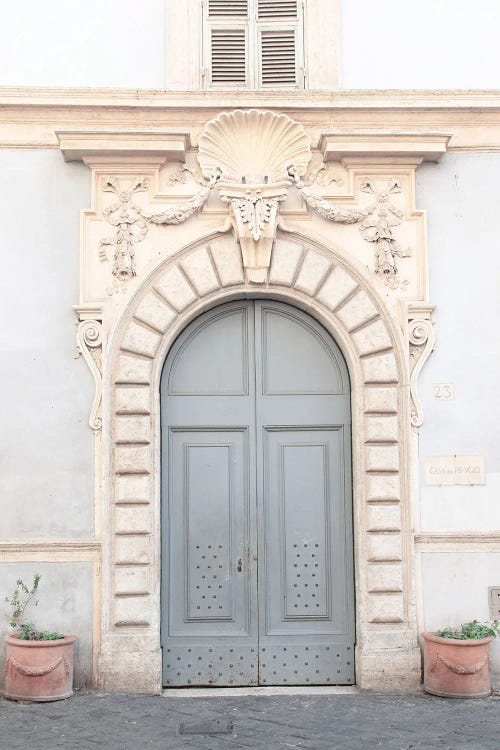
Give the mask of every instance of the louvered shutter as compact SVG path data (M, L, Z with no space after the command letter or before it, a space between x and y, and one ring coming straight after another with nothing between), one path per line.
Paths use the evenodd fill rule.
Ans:
M298 16L298 7L297 0L258 0L257 14L258 20L281 19L296 19Z
M233 18L235 17L248 18L248 0L208 0L208 18L218 18L222 17Z
M204 9L203 56L205 85L217 88L278 88L293 89L304 85L303 50L303 0L202 0Z
M228 29L224 28L211 28L211 81L213 85L225 85L244 86L247 82L247 71L246 32L245 28Z
M261 85L278 87L281 85L296 84L297 80L296 61L296 31L292 29L263 30L261 32Z
M302 40L300 17L302 6L302 2L298 0L257 0L257 21L259 42L258 47L260 55L260 87L291 88L303 83L303 76L298 80L298 70L303 67L300 60Z

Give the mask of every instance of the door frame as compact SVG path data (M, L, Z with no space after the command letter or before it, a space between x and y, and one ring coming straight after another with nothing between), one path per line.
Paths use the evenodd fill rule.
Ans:
M159 380L167 352L182 330L201 313L225 302L242 298L270 298L305 310L327 330L343 353L351 380L354 542L356 609L356 682L361 688L390 688L396 680L399 689L415 690L420 680L420 651L418 647L414 588L415 568L411 547L410 470L414 463L408 342L402 330L397 310L389 310L370 282L337 252L299 234L289 235L282 251L278 235L268 282L257 285L248 283L240 266L233 265L234 272L208 285L203 260L209 240L212 258L217 253L220 236L216 234L188 246L157 266L131 298L111 339L103 369L103 499L103 627L99 669L101 688L115 690L130 688L131 674L137 692L161 692L160 605L160 435ZM322 280L338 277L343 297L327 283L311 282L299 273L306 257L310 268L319 257L323 269L329 263ZM289 252L293 242L301 252ZM240 262L236 242L233 251ZM226 241L221 252L229 253Z

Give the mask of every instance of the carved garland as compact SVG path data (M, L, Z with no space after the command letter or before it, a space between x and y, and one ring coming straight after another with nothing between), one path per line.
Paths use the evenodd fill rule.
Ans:
M117 200L103 211L106 220L116 228L114 236L103 238L100 243L100 258L106 260L105 246L114 246L113 273L119 284L136 275L134 246L145 238L150 224L173 225L183 223L202 208L214 187L218 186L220 199L230 207L230 219L220 230L227 231L232 227L241 247L243 263L250 281L259 283L265 280L278 225L280 204L287 198L289 188L293 185L300 191L307 206L328 220L340 224L359 224L361 234L366 241L375 244L375 274L393 289L409 283L400 279L396 258L410 257L412 251L400 247L394 234L394 228L402 224L405 214L391 202L390 196L402 192L401 180L394 178L379 190L368 178L361 183L361 191L374 195L374 202L367 207L348 207L333 204L311 190L312 183L327 184L340 181L323 164L313 170L303 179L311 157L309 142L302 125L283 115L255 110L224 113L207 124L201 136L198 157L201 173L185 164L181 166L170 180L184 182L188 172L201 187L197 194L180 204L176 204L156 213L143 209L132 201L133 194L149 190L149 180L141 177L127 190L121 188L118 180L111 176L105 180L103 190L116 194Z

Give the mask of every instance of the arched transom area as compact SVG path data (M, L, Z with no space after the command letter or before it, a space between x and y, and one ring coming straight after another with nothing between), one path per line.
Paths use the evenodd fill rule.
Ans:
M419 652L417 648L409 538L408 486L409 392L402 337L395 322L363 278L333 252L302 239L285 236L277 239L266 283L251 286L244 276L239 248L231 237L218 237L191 246L171 257L155 270L131 300L111 343L104 388L105 408L105 439L110 440L110 466L105 528L112 528L104 574L111 590L110 607L105 616L101 655L103 687L126 689L131 678L137 690L156 692L161 688L160 621L160 429L159 386L161 371L169 348L186 325L203 312L223 302L240 298L274 298L305 310L328 330L344 354L351 376L355 574L356 582L356 682L363 687L390 686L413 689L419 682Z

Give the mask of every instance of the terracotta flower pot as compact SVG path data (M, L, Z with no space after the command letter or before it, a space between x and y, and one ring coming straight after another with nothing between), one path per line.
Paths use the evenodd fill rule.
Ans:
M36 641L22 640L17 636L7 636L5 640L6 644L5 686L4 696L8 699L34 701L38 702L60 700L70 697L73 693L73 678L74 644L77 639L73 636L67 636L61 639L50 641Z
M489 647L492 637L475 640L460 640L440 637L433 633L425 632L421 634L424 640L424 690L433 695L452 698L485 697L491 695L490 669L489 662Z

